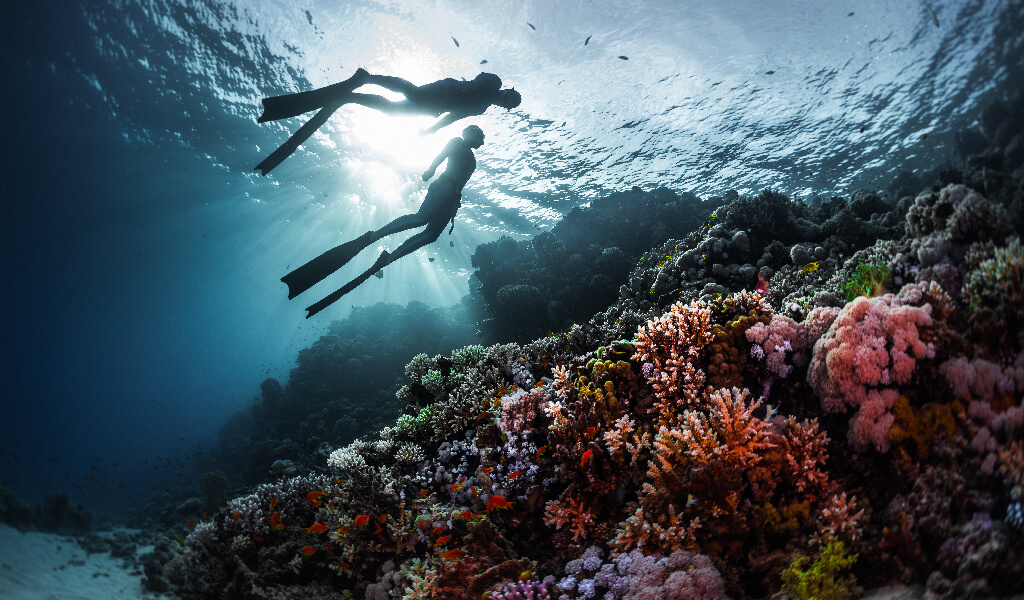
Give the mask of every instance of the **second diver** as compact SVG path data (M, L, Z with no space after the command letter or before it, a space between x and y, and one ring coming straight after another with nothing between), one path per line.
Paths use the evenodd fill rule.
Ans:
M289 287L289 299L293 298L322 280L346 264L362 250L385 236L425 225L425 229L409 238L393 252L384 251L373 266L341 288L307 308L309 318L353 290L381 268L418 249L437 240L450 221L454 225L454 218L461 205L462 190L476 168L476 160L473 150L483 146L485 136L482 130L474 124L463 129L462 136L451 139L422 175L424 181L431 179L439 165L447 159L446 169L429 186L425 199L416 213L398 217L380 229L368 232L354 240L337 246L289 273L281 279Z

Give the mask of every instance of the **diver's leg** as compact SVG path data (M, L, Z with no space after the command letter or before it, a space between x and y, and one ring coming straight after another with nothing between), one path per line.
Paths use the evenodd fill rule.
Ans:
M432 114L407 100L399 101L391 101L377 94L351 93L345 97L346 103L354 103L386 113L391 114Z
M400 216L383 227L374 232L375 240L382 238L386 236L413 228L422 226L428 223L428 217L419 213Z
M342 82L310 91L265 98L262 101L264 112L258 119L259 123L297 116L337 102L340 106L342 97L364 84L369 74L360 67L352 77Z
M412 252L437 240L447 225L448 221L433 220L429 223L427 228L409 238L394 251L390 255L390 261L393 262Z
M362 250L379 239L374 232L367 232L355 240L339 245L331 249L289 273L280 279L289 287L289 299L293 298L311 287L339 269L352 259Z
M414 94L419 87L409 81L399 77L393 76L367 74L363 79L363 83L378 85L387 89L406 95Z

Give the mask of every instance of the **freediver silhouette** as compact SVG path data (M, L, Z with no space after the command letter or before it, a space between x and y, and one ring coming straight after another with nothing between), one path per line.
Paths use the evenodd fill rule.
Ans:
M493 104L511 110L521 103L521 95L513 89L501 89L502 82L498 76L490 73L481 73L469 82L448 78L419 86L399 77L371 74L360 67L353 76L345 81L312 91L269 97L262 100L264 112L258 119L259 123L293 117L313 110L321 109L282 145L253 169L266 175L286 158L315 131L326 122L337 109L346 104L358 104L390 114L407 115L427 115L440 117L432 126L422 130L421 134L432 133L465 117L481 115ZM353 90L368 84L374 84L403 94L406 100L392 101L379 95L358 93Z
M294 298L345 265L362 250L385 236L425 225L425 229L409 238L392 253L385 251L370 268L341 288L307 308L307 318L313 316L357 287L381 268L418 249L437 240L450 221L454 228L454 219L461 202L461 191L477 166L473 150L483 145L485 136L482 130L474 124L463 129L461 137L451 138L421 177L425 181L430 180L438 166L447 159L446 169L429 186L426 196L417 213L400 216L376 231L369 231L356 239L333 248L289 273L280 279L289 287L289 299Z

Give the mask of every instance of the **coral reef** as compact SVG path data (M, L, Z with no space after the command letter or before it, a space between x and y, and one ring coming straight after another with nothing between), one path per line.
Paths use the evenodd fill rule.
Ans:
M610 196L527 243L505 239L481 247L474 258L490 334L501 329L513 343L423 348L406 356L404 386L376 380L398 398L396 410L366 422L377 434L338 440L307 473L260 487L197 523L165 568L196 598L347 594L369 598L596 598L851 598L859 587L925 583L929 598L987 597L1012 593L1022 577L1024 464L1024 349L1021 342L1021 232L1019 164L997 181L979 174L969 162L965 169L917 195L886 199L872 192L804 203L775 192L713 199L680 236L664 228L630 244L637 230L617 218L617 201L649 202L650 219L665 220L697 200L661 191ZM341 438L299 429L302 441ZM316 399L317 387L300 377L296 387ZM998 153L1003 165L1020 159L1017 149ZM334 362L338 380L358 367ZM267 384L265 404L286 392ZM543 335L587 316L602 310L586 323ZM212 477L207 495L217 495L219 479ZM350 345L340 334L324 344Z

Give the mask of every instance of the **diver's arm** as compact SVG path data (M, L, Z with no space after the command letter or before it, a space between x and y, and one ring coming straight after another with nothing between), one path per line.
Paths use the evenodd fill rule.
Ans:
M422 175L422 179L426 181L433 177L436 169L443 162L447 159L453 148L453 144L462 138L454 138L448 142L442 151L433 161L428 168Z
M470 115L465 113L449 112L443 116L433 125L420 131L421 136L433 133L444 127L453 123Z

